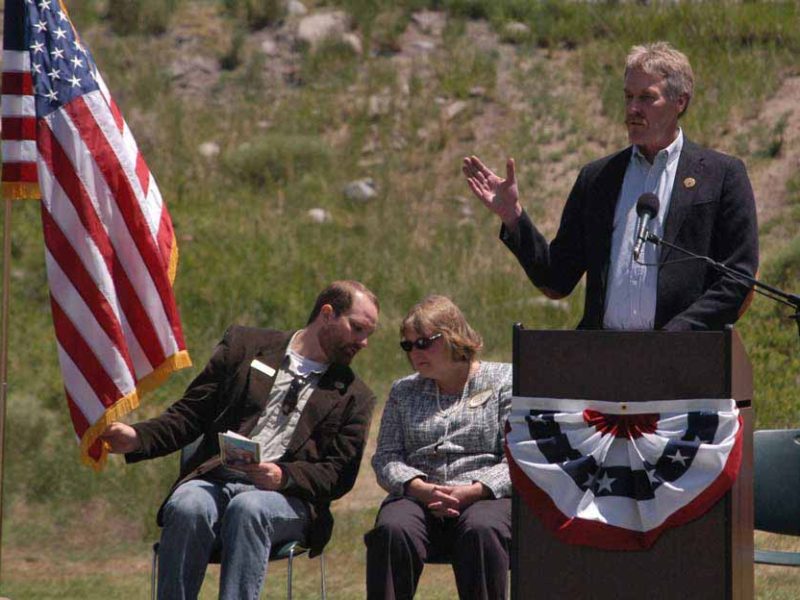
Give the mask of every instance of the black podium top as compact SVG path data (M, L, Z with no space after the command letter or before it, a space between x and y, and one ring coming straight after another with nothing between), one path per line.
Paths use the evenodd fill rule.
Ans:
M739 337L735 330L691 332L582 330L578 331L527 330L518 324L514 329L514 394L526 396L629 402L676 399L711 398L735 398L740 406L748 406L752 399L752 369Z

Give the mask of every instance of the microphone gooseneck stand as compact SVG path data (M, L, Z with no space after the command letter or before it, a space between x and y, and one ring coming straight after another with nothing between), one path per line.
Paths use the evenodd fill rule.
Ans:
M797 323L798 333L800 337L800 296L786 292L775 287L762 282L750 275L716 261L707 256L697 254L664 240L651 232L645 231L641 237L643 241L652 243L657 246L661 245L676 250L689 257L703 261L716 270L728 276L735 281L776 302L792 307L795 313L789 317Z

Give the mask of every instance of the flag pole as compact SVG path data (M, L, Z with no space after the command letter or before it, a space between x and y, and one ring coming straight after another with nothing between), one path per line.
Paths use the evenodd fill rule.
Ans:
M5 428L7 397L8 347L9 284L10 278L11 248L11 213L12 201L9 197L5 199L5 214L3 232L3 259L2 282L2 303L0 321L0 580L2 576L2 549L3 497L4 463L5 459Z

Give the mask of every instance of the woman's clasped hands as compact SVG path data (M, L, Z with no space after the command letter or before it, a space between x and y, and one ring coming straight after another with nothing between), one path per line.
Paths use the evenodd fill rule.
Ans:
M481 483L476 482L470 485L442 485L429 483L419 478L415 478L406 485L406 493L415 498L423 504L436 516L442 518L449 518L458 517L461 511L478 500L488 497L487 490Z

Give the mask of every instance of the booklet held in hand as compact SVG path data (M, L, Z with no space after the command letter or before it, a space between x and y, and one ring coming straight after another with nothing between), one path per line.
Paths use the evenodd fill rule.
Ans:
M261 455L259 443L237 433L231 431L227 431L223 433L218 433L218 437L222 463L230 467L234 467L249 464L256 464L261 462Z

